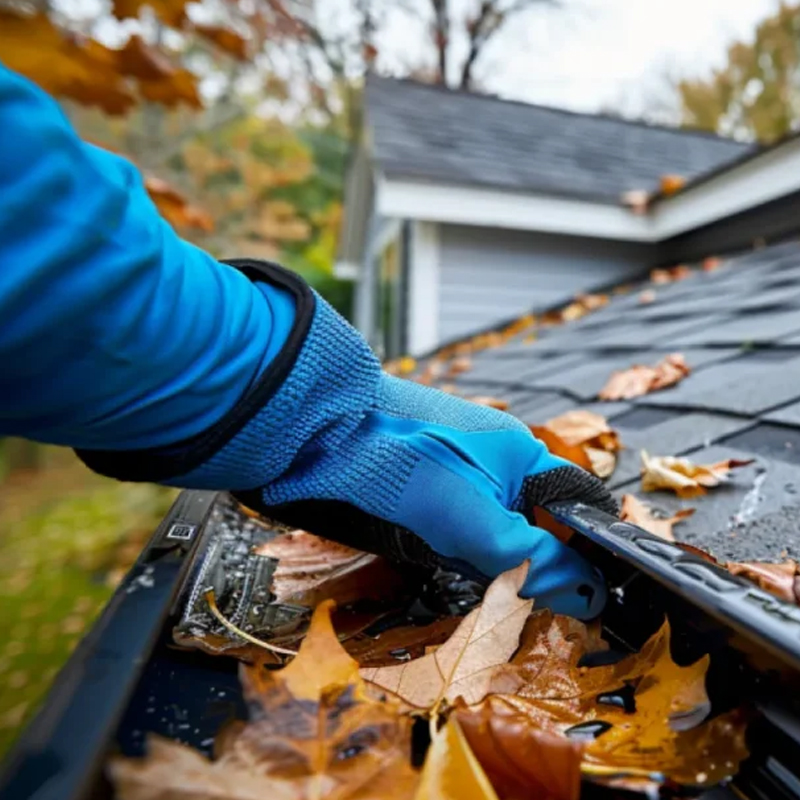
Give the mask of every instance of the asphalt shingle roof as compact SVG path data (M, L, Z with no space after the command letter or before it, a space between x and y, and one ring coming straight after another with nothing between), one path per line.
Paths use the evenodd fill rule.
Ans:
M590 409L606 416L626 446L608 483L617 496L632 492L665 513L692 506L697 512L674 529L678 539L704 547L725 560L800 558L800 242L768 247L727 261L716 271L695 270L689 278L666 285L643 284L622 295L613 295L606 306L578 320L538 330L536 341L526 341L526 332L472 356L472 368L454 378L442 377L435 385L455 384L455 392L464 396L489 395L510 402L510 411L527 423L540 424L571 409ZM728 458L756 459L752 465L733 471L731 481L702 497L682 500L667 492L641 493L639 450L644 448L653 455L684 455L701 464ZM655 364L669 352L682 352L693 372L678 385L628 401L601 403L596 395L612 372L636 364ZM646 288L655 292L655 302L642 305L639 293Z
M405 81L371 76L367 84L367 123L371 132L374 157L385 174L453 184L486 186L564 196L578 196L616 204L626 190L656 190L662 174L676 174L690 180L739 158L753 147L702 132L656 127L609 117L576 113Z

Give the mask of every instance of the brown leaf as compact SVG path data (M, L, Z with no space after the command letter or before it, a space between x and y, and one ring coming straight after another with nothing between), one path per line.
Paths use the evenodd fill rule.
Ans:
M678 383L691 372L682 354L676 353L667 356L654 367L639 365L635 365L628 369L614 372L598 395L599 399L609 401L629 399L643 395Z
M116 52L95 41L60 32L44 13L21 16L7 9L0 9L0 48L4 65L27 77L53 96L67 97L85 105L97 106L108 114L116 115L125 113L136 101L123 77L117 71Z
M614 454L622 448L618 435L608 424L606 419L601 415L583 410L575 410L550 420L543 426L532 426L531 429L536 437L543 441L551 452L576 464L602 478L611 476L616 464L616 458Z
M638 300L640 304L644 305L653 303L656 299L657 296L654 290L649 289L644 291L640 293Z
M723 263L722 259L718 257L711 257L711 256L704 259L702 263L702 270L706 272L710 272L715 271L721 267Z
M650 271L650 281L657 285L670 284L673 280L669 270L657 268Z
M624 494L622 500L620 519L624 521L628 521L668 541L676 541L672 531L674 525L694 514L695 509L683 509L670 517L657 517L653 515L651 508L633 495Z
M227 28L216 26L199 24L195 23L192 28L203 37L213 43L216 47L240 61L246 61L248 58L248 41L235 32Z
M531 797L540 800L577 800L580 792L582 744L551 732L539 729L529 717L504 703L498 695L488 696L477 708L468 708L462 701L457 704L455 715L473 752L482 766L501 800Z
M520 633L534 601L519 598L518 593L528 575L528 561L518 567L501 575L492 582L485 595L483 602L462 620L452 637L433 653L402 665L361 670L363 678L394 693L410 704L425 709L435 708L442 699L452 702L461 695L470 703L479 702L490 689L492 680L500 665L505 664L518 646Z
M630 190L623 193L621 200L622 204L632 210L634 214L641 215L646 214L650 200L650 193L646 190Z
M207 214L198 208L191 206L175 188L162 179L152 176L146 176L144 181L146 190L161 214L172 226L179 228L192 227L207 231L213 230L213 222Z
M427 648L441 645L451 637L461 621L461 617L446 617L424 626L407 626L392 628L380 633L379 637L375 638L362 633L344 643L347 652L356 659L361 667L380 667L397 665L398 661L424 657Z
M451 378L470 370L472 367L472 363L469 357L464 356L453 359L450 363L444 377Z
M160 80L148 81L140 81L139 86L139 91L142 97L152 102L156 102L171 108L184 104L195 109L203 109L203 104L198 91L196 77L186 69L176 69L173 74Z
M686 184L686 179L680 175L670 174L661 175L660 182L660 190L663 195L668 196L675 194L683 188Z
M642 491L672 490L680 497L687 498L705 494L708 488L713 488L725 481L731 470L752 464L755 459L745 460L729 459L708 465L698 465L685 458L667 456L651 457L644 449L641 453L642 465Z
M754 562L729 562L725 564L725 568L734 575L741 576L756 583L759 587L788 602L800 604L800 597L798 597L798 577L800 573L797 562L792 559L782 563Z
M515 694L499 694L491 697L493 715L514 712L525 715L542 730L562 733L577 724L601 719L612 727L586 743L584 771L598 776L611 772L645 774L660 772L681 783L696 783L697 774L703 773L709 785L735 772L739 761L746 756L743 719L733 713L702 724L710 708L704 682L709 660L707 656L686 667L675 665L669 650L670 630L666 623L638 652L615 664L588 668L578 666L591 641L587 628L575 620L540 612L529 619L520 648L507 669L516 671L520 685ZM600 702L604 697L624 690L630 693L636 711L627 711L614 703Z
M258 547L255 552L259 555L279 560L270 588L277 602L287 602L314 607L323 600L332 599L340 606L357 600L384 599L402 590L404 579L400 572L392 568L384 559L314 535L304 531L297 530L279 535Z
M413 800L497 800L497 796L456 719L451 718L434 736L428 752L418 788Z
M112 0L112 10L115 17L120 20L138 17L142 7L150 7L161 21L171 27L180 27L186 19L186 10L187 0Z
M132 35L122 49L117 52L117 62L120 72L125 75L146 81L162 80L169 77L175 73L175 69L165 55L149 45L138 35Z
M357 663L342 650L330 621L330 603L322 603L315 612L309 633L294 661L281 671L268 671L261 665L240 667L240 676L249 706L258 710L250 722L226 732L218 741L213 762L182 745L153 737L148 742L149 755L144 759L113 758L109 769L119 800L289 800L324 797L333 800L366 800L413 797L419 778L410 765L410 719L402 715L396 701L371 697L358 675Z

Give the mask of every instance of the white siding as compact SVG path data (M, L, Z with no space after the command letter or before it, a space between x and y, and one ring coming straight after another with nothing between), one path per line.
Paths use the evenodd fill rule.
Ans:
M467 335L535 308L544 308L566 301L578 293L609 285L644 272L654 261L653 246L567 236L466 226L440 225L439 342Z

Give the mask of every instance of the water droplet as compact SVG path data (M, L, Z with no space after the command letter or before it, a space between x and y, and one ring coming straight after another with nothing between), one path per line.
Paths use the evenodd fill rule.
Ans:
M629 684L618 689L598 695L596 699L598 704L612 706L623 709L626 713L631 714L636 712L636 702L634 694L635 689L633 685Z
M364 748L359 745L352 745L337 752L336 757L337 760L346 760L354 757L358 755Z
M389 651L389 655L390 655L397 660L402 661L411 661L411 656L409 652L408 652L406 648L399 648L394 650Z
M702 772L701 772L696 775L696 780L698 784L700 784L705 783L708 777L706 773Z
M578 724L567 729L564 733L570 738L579 741L592 741L613 727L610 723L601 720L597 720Z

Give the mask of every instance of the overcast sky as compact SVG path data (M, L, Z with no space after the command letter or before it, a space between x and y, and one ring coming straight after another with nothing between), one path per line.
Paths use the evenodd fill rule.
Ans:
M486 51L479 70L483 88L510 97L591 112L614 106L635 114L641 106L651 106L665 83L663 75L701 74L723 61L726 46L734 39L751 36L756 23L776 9L779 0L561 0L561 9L535 9L511 22ZM381 52L395 51L401 60L414 62L421 40L421 31L394 25ZM472 3L476 0L456 0L455 5Z

